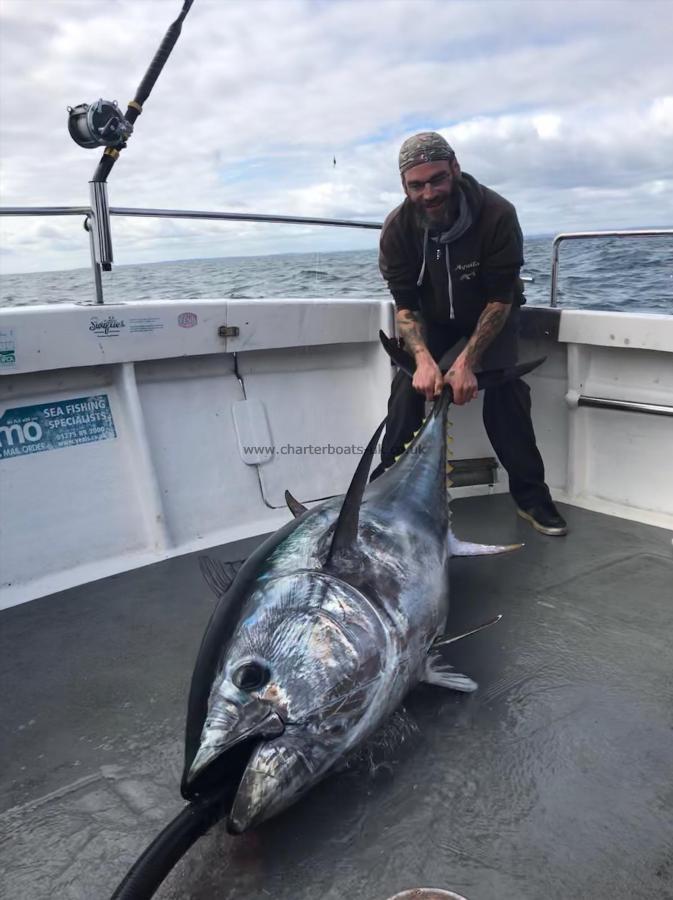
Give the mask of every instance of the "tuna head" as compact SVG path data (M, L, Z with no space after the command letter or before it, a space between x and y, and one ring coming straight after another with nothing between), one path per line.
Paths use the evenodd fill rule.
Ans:
M237 629L227 648L211 691L199 747L188 774L192 785L209 778L235 779L238 783L228 823L231 831L239 833L287 807L318 780L379 723L388 691L382 690L386 668L391 666L390 640L375 607L355 588L334 576L318 571L302 571L264 581L249 598Z

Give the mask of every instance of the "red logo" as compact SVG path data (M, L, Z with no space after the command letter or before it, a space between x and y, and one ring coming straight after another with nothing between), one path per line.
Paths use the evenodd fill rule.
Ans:
M183 328L191 328L198 324L198 319L197 315L191 312L186 312L178 315L178 325Z

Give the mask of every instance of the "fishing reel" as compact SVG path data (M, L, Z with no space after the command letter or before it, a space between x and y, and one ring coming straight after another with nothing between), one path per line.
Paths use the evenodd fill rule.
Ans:
M119 149L125 146L127 140L133 132L133 125L123 114L116 101L107 101L102 99L91 105L83 103L75 107L68 107L68 129L72 138L79 146L90 149L100 147L115 147Z

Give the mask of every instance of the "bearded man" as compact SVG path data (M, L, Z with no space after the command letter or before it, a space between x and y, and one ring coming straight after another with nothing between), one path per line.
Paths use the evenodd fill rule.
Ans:
M514 205L461 170L454 151L440 134L428 131L408 138L401 147L398 164L406 200L388 215L381 231L379 266L395 301L398 333L417 363L413 381L399 371L393 381L380 463L371 478L379 477L401 452L423 420L425 402L440 394L444 382L452 386L455 404L462 405L477 397L476 370L508 367L517 363L519 310L524 300L519 273L523 260L523 239ZM509 478L509 486L520 516L546 535L566 535L568 527L552 501L531 421L530 388L520 379L484 391L483 421L491 443ZM437 360L462 339L467 342L444 377Z

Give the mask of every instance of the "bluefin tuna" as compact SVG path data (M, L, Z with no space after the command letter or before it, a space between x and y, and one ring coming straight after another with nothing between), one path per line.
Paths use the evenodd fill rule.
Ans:
M368 483L369 470L383 426L379 426L362 457L345 497L333 498L307 509L287 494L293 519L260 546L234 576L210 561L203 574L221 597L207 628L196 663L189 698L182 794L189 801L228 790L228 830L239 834L288 807L365 742L398 707L408 692L421 682L465 692L474 691L476 682L447 665L438 648L458 638L445 635L449 608L449 573L451 556L504 552L515 547L463 543L452 534L447 478L450 462L447 450L447 414L453 393L446 386L410 446L394 465L372 483ZM505 372L485 373L479 378L480 387L510 379L530 370L540 361ZM390 341L386 347L399 364L409 370L410 363Z

